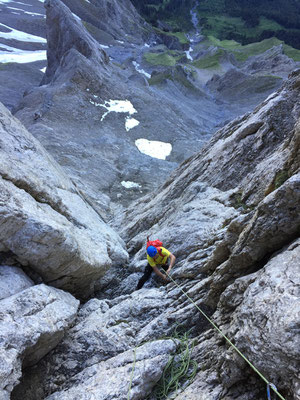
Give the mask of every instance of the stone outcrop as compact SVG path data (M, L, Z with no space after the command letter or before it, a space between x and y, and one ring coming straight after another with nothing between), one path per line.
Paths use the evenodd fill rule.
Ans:
M85 297L92 293L95 279L101 277L112 264L126 262L127 256L123 242L116 233L104 223L102 219L80 194L75 186L63 172L56 162L52 159L36 139L1 105L0 110L0 118L1 122L0 133L1 150L0 155L0 187L0 219L1 223L0 242L0 252L13 252L18 262L22 265L28 266L39 274L44 282L69 291L80 296Z
M177 169L155 197L144 197L126 212L125 220L129 221L124 230L124 237L128 237L129 252L135 255L128 269L135 273L143 265L145 238L150 234L152 238L159 237L178 258L172 276L182 284L188 294L205 309L222 328L261 369L287 396L296 399L299 394L294 361L297 357L293 350L297 337L294 329L298 307L295 296L297 283L289 278L296 273L299 262L298 245L292 241L299 236L300 219L298 210L300 198L299 147L299 84L300 74L297 70L282 89L271 96L251 113L234 121L219 131L197 156L190 158ZM204 336L200 336L200 344L196 351L200 369L204 368L190 388L177 398L193 398L196 390L205 393L204 398L227 394L229 400L238 394L248 399L259 398L264 390L262 386L253 391L249 382L242 390L238 383L252 372L232 351L227 354L210 329ZM178 302L182 304L173 316L185 325L195 324L194 309L190 307L184 296L179 296ZM291 358L290 368L282 367ZM220 360L217 367L213 364L216 359ZM197 333L207 329L202 326ZM262 307L266 307L268 311L262 312ZM204 350L210 354L203 357ZM293 309L292 316L287 309ZM279 325L276 329L275 319ZM289 341L290 345L282 346Z
M299 111L300 71L295 71L281 89L271 95L252 112L236 119L220 130L202 150L189 158L156 190L157 186L175 165L203 145L202 132L210 130L223 107L209 94L199 90L182 93L182 87L175 79L167 83L165 93L136 78L138 73L131 64L134 51L141 51L141 47L135 47L128 60L128 46L122 54L119 47L105 51L98 41L109 23L103 20L94 38L84 30L82 22L60 0L46 0L49 47L47 72L42 86L26 93L17 115L60 163L56 163L43 147L4 107L0 106L0 235L0 273L10 284L12 271L18 277L0 296L0 398L16 400L65 399L128 399L143 400L149 396L154 400L153 390L171 356L179 351L178 341L167 339L178 325L190 335L191 357L197 364L196 376L191 383L188 378L171 397L177 400L259 400L265 398L265 384L183 294L181 288L211 318L286 399L298 400L300 384L297 373L299 312L298 287L300 215L300 128ZM173 283L157 288L161 282L154 278L137 292L136 285L145 265L145 242L147 236L160 239L177 257L172 277L180 288ZM253 81L253 92L258 93L262 80L256 81L256 71L271 67L276 73L278 66L272 65L273 49L269 60L258 57L245 63L243 72L231 70L220 79L216 76L208 86L216 94L226 94L228 100L237 100L237 91L228 84L234 80L239 90ZM117 30L114 26L105 38L109 42L137 27L129 21L134 12L127 0L121 2L104 0L102 15L121 22ZM150 159L135 148L135 140L142 137L172 142L173 152L167 161ZM108 112L110 100L131 101L141 124L128 133L124 123L131 115ZM120 192L120 181L137 181L145 187L131 196ZM44 284L34 286L28 278L11 266L20 265L37 284L36 276L47 284L68 290L70 294ZM105 223L111 213L109 196L119 205L115 209L114 230ZM99 296L80 306L71 293L84 298L93 294L94 284ZM121 213L120 207L147 190L152 191ZM287 64L283 74L292 67L284 55L278 52L278 63ZM107 55L115 53L126 65L116 65ZM82 2L64 1L82 13ZM116 231L125 239L131 258L128 264L124 243ZM181 75L187 84L191 76L183 70ZM88 4L90 19L95 6L91 0ZM266 77L265 82L270 89L275 79ZM227 110L218 121L222 121L233 114ZM128 5L128 14L114 16ZM4 263L5 256L12 258L12 263Z
M99 64L104 65L109 61L104 50L102 50L97 42L91 38L87 31L83 27L82 23L72 16L71 11L59 0L46 0L44 4L46 8L47 18L52 22L47 25L47 41L48 45L47 56L48 63L45 75L41 84L46 84L55 79L59 79L59 67L64 64L68 64L68 57L72 59L72 53L76 52L87 59L97 57Z
M256 108L254 112L234 121L218 132L199 154L189 159L178 168L155 196L146 196L129 208L122 218L115 221L116 226L122 226L132 258L126 269L115 268L111 283L107 276L100 296L112 299L91 300L82 307L76 321L60 344L35 366L27 370L19 387L15 390L13 399L67 399L76 397L127 398L131 373L134 368L132 398L141 400L149 395L162 372L170 349L156 345L160 359L154 351L143 353L143 363L134 365L134 349L142 343L148 348L152 342L172 334L178 323L183 330L189 331L195 345L191 357L198 364L196 377L188 387L182 386L173 396L176 400L211 399L235 399L256 400L265 398L266 385L249 366L224 340L195 308L181 291L183 289L220 328L267 379L273 382L284 397L295 400L299 397L299 383L297 375L297 325L299 311L297 274L299 263L299 230L300 222L298 209L300 192L299 151L299 89L300 71L291 75L286 85ZM172 283L158 289L148 289L159 282L155 280L139 291L133 291L145 265L145 240L148 235L160 238L177 257L172 276L181 289ZM107 380L101 378L105 367L108 371ZM157 364L155 375L152 368L154 359ZM125 384L114 378L120 375Z
M104 47L99 36L93 36L84 28L88 25L74 16L68 8L59 0L48 0L45 4L47 14L48 64L45 76L40 87L27 92L15 113L28 129L45 147L77 185L107 216L114 213L116 204L126 206L134 199L158 187L178 164L199 150L216 128L242 112L240 106L233 106L218 100L198 83L197 88L186 73L169 72L169 68L162 68L166 75L166 85L149 84L143 73L145 52L160 51L162 56L167 49L149 48L149 44L130 44L127 35L120 41L108 42ZM164 160L147 155L138 149L136 141L140 139L164 142L172 145L171 154ZM132 106L131 112L108 112L110 102L123 101ZM126 7L127 2L104 2L103 9L109 9L109 3L116 12ZM251 107L266 96L273 88L268 87L268 91L262 93L251 103ZM110 12L107 24L114 24L114 19L123 18ZM126 122L134 118L138 124L127 131ZM160 68L149 64L150 72ZM88 4L81 4L81 9L94 6ZM132 187L126 187L126 182L134 183ZM179 70L190 70L184 65ZM183 50L181 58L187 59ZM242 107L249 110L249 104ZM68 2L74 12L73 6Z
M34 283L19 267L0 265L0 300L13 295L26 289L34 285Z
M106 41L114 39L127 40L134 43L138 43L146 39L151 29L141 17L132 4L130 0L124 0L120 1L116 0L101 0L101 2L90 2L87 4L79 0L63 0L63 3L73 12L85 22L88 28L94 36L98 36L98 38Z
M127 399L129 394L131 399L141 399L150 394L152 389L160 377L169 359L169 355L176 350L176 344L171 340L164 340L148 343L138 348L134 351L130 350L105 362L98 364L88 368L82 373L74 377L74 386L67 390L56 393L46 398L48 400L83 398L96 398L100 400L119 399ZM133 377L131 386L131 375Z
M36 363L60 342L65 332L70 326L74 320L79 303L73 296L58 289L48 287L42 284L34 286L14 295L0 301L0 372L0 399L10 399L10 393L21 377L21 368L30 366Z
M161 355L167 355L168 351L164 346L164 342L154 343L150 341L166 336L168 329L164 332L164 325L157 327L156 322L161 320L160 316L166 312L171 304L171 298L166 297L166 292L162 289L150 289L111 300L91 300L82 307L79 312L73 328L71 328L57 347L37 365L25 372L24 380L25 384L20 385L14 394L14 399L31 399L45 398L52 393L71 386L68 382L80 381L83 376L89 375L90 368L94 368L95 373L100 368L99 373L107 366L115 362L111 359L121 353L120 358L127 357L126 352L133 348L140 346L147 341L154 347L158 347ZM145 362L153 365L149 354L144 356ZM112 390L114 383L110 382L108 391ZM141 380L141 386L149 384Z

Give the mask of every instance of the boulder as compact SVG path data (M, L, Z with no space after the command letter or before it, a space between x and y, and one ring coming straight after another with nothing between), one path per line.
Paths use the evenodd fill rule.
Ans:
M251 282L245 287L242 280L236 280L234 284L226 289L220 299L220 306L225 308L232 303L232 298L236 298L235 292L242 293L232 317L228 330L229 335L235 338L235 344L268 379L279 387L289 388L288 398L297 399L300 394L300 381L297 375L299 339L297 333L299 326L300 309L299 300L299 276L298 272L300 256L300 240L298 239L290 244L287 248L272 257L265 267L251 277ZM278 365L286 366L278 371ZM228 381L232 379L231 375Z
M13 295L26 289L34 285L34 282L25 274L21 268L10 266L0 265L0 300Z
M145 398L150 394L153 387L157 383L161 376L165 367L169 360L170 354L175 352L176 348L175 342L171 340L162 340L147 343L140 347L123 353L105 362L100 363L88 368L81 373L75 376L73 381L74 385L69 389L58 392L46 398L47 400L70 399L78 398L83 399L89 399L96 398L100 400L119 399L126 399L129 397L136 400Z
M166 336L170 328L165 330L166 323L161 323L160 316L164 314L171 301L163 289L152 289L141 291L109 301L93 299L81 307L74 325L66 334L64 338L57 347L44 358L38 365L26 370L21 384L14 393L14 399L33 399L44 398L52 393L71 386L69 382L74 380L79 373L85 375L89 368L97 365L96 370L111 364L117 355L128 351L148 341L150 343L154 340ZM111 390L114 380L108 384ZM157 376L162 372L158 371Z
M0 219L1 223L0 236L0 251L4 252L11 251L21 265L26 265L35 271L43 278L44 282L67 290L80 296L85 297L93 292L94 281L105 274L106 270L112 265L125 262L127 257L123 242L116 233L108 226L80 193L76 187L64 173L58 165L39 143L4 107L0 104L0 141L1 145L0 158L1 162L0 173Z
M73 296L58 289L48 287L43 285L34 286L14 295L0 301L0 323L1 327L0 332L0 399L10 399L9 395L21 376L21 368L30 366L36 363L58 344L67 329L72 323L76 315L79 302Z

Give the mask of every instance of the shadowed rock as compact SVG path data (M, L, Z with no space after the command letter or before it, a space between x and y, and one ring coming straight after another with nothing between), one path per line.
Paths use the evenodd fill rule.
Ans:
M1 399L10 399L9 394L17 383L21 375L21 368L35 364L46 354L57 345L62 338L66 329L70 326L76 315L79 301L69 294L57 289L48 287L44 285L39 285L27 289L13 296L0 300L0 371L0 395Z
M19 268L11 266L7 266L1 265L0 268L0 300L13 295L26 289L34 285L33 281L25 275L25 273Z
M1 122L0 133L1 150L0 155L0 187L0 219L1 223L0 238L0 251L11 251L22 265L27 265L41 276L45 282L64 289L81 296L86 297L93 292L94 281L105 273L108 268L115 263L123 262L127 259L127 254L119 237L112 229L107 226L96 212L85 200L74 185L36 139L1 105L0 110L0 118Z

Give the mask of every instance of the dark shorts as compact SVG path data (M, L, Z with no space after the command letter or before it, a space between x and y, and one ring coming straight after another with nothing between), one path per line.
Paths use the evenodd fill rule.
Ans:
M137 290L142 288L144 284L150 277L153 271L153 267L151 267L149 263L148 264L145 269L144 274L139 281L136 290L137 288ZM157 265L161 267L166 271L168 269L168 265L167 263L163 265Z

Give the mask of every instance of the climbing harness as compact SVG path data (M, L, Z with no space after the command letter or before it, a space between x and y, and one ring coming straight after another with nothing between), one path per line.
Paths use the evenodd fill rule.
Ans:
M276 386L267 380L258 370L241 352L214 323L200 308L191 298L175 281L167 272L166 274L168 277L182 292L189 300L200 312L209 322L214 328L214 329L218 331L229 344L250 366L261 378L267 385L268 400L271 400L270 391L271 388L277 396L282 400L286 400L285 399L277 390Z

